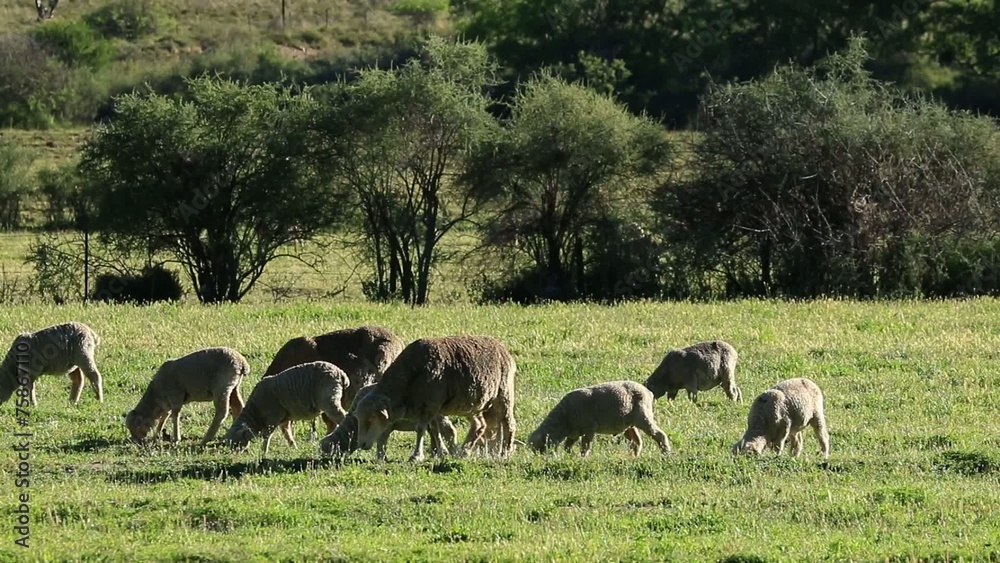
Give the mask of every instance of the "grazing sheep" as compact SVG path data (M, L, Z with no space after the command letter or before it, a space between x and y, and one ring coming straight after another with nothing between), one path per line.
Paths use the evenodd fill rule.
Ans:
M352 412L358 420L358 448L368 449L392 430L392 424L401 419L415 421L417 437L411 461L423 461L424 432L438 415L467 417L471 426L463 445L463 452L468 453L486 440L488 432L495 436L497 454L505 458L512 450L516 425L514 417L514 379L516 365L508 350L496 339L485 336L450 336L441 338L424 338L409 344L389 367L369 394L352 405Z
M336 365L346 373L350 381L350 386L346 388L342 399L345 410L352 402L357 390L375 381L399 354L405 345L391 330L378 326L368 325L359 327L334 331L313 337L299 337L291 339L281 347L264 373L264 377L275 375L294 366L315 361L325 361ZM282 433L291 445L295 444L290 421L282 429ZM310 423L313 436L316 430L315 418ZM324 420L329 427L330 421Z
M814 382L805 378L797 378L780 382L757 397L751 406L748 417L747 429L742 439L733 446L732 453L754 453L760 456L767 447L772 448L779 456L784 449L786 440L790 438L793 457L799 457L803 446L801 433L807 425L812 427L819 442L823 458L829 458L829 436L825 418L822 392Z
M636 429L641 430L656 440L663 454L670 454L671 447L667 436L655 421L653 405L654 401L652 392L639 383L631 381L615 381L574 390L566 394L549 413L535 431L529 435L528 444L535 452L544 453L550 446L555 447L562 441L569 452L577 439L581 439L580 447L582 456L589 455L595 434L623 434L630 441L633 455L638 458L642 448L642 441Z
M357 436L358 420L350 411L334 430L320 441L320 452L329 455L348 455L357 449ZM457 453L456 434L456 429L447 417L439 416L434 418L429 426L432 443L432 455L443 456L447 453ZM403 420L397 420L392 424L391 431L416 431L416 425L411 421ZM381 460L387 459L385 449L389 432L379 438L377 445L377 458ZM357 391L354 401L359 401L376 387L373 383Z
M244 449L255 435L263 437L263 457L267 455L271 434L280 426L285 431L287 421L312 419L322 412L329 419L328 432L347 415L341 404L343 392L350 384L348 377L340 368L329 362L318 361L303 364L290 368L276 375L262 378L252 391L241 413L222 439L235 448Z
M157 437L168 416L172 414L173 422L173 441L180 442L179 412L182 406L191 402L214 402L215 416L201 442L203 446L215 437L223 421L231 408L234 419L241 414L243 403L238 386L250 370L247 360L235 349L224 347L215 347L199 350L179 358L167 360L158 369L135 408L126 415L125 423L134 441L143 442L152 428L156 427L152 436Z
M84 323L70 322L48 327L32 333L21 333L15 338L0 367L0 404L4 403L21 383L25 385L31 405L36 407L35 381L43 374L68 374L72 383L69 399L75 404L79 402L84 385L84 377L89 380L99 402L103 402L103 389L102 378L94 359L95 348L100 342L98 335Z
M686 389L690 399L696 403L698 391L706 391L720 385L731 401L739 402L743 399L735 378L735 373L738 356L736 350L724 341L710 341L698 343L683 349L669 351L658 366L646 381L644 385L653 392L655 399L667 394L669 400L675 399L680 389Z

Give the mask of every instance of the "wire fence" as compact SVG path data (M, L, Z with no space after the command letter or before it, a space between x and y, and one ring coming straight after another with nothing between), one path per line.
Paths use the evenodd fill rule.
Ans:
M323 244L302 243L296 246L291 253L309 256L308 262L289 256L279 258L268 265L261 277L243 300L247 302L280 302L298 300L331 300L360 301L366 299L362 285L370 276L370 269L354 250L343 244L327 243ZM32 300L52 300L39 282L40 274L28 259L34 245L54 234L44 231L0 232L0 303L13 303ZM65 286L66 301L81 301L95 292L95 279L111 269L101 267L100 261L84 255L80 246L66 246L72 252L78 252L73 263L81 265L71 271L60 273L60 279ZM449 262L436 269L432 280L431 295L434 302L449 303L469 301L466 283L467 271L457 262ZM164 267L177 273L187 299L196 299L189 277L179 264L164 260ZM54 235L68 241L82 234L71 231L59 231ZM91 237L91 251L99 256L104 249Z

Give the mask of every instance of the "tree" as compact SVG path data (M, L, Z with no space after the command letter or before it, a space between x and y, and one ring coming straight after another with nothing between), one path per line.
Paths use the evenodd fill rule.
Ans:
M94 226L108 243L139 252L164 252L184 268L201 302L241 301L273 259L288 255L289 244L307 240L336 224L343 207L331 185L328 167L313 149L316 143L315 117L318 104L309 93L275 85L252 86L218 79L201 78L190 81L190 100L176 100L157 95L126 95L116 99L116 119L100 128L82 150L81 173L92 189L96 210Z
M613 297L607 287L597 296L586 286L587 275L597 247L624 234L616 225L641 220L649 189L662 179L662 172L669 167L670 149L662 126L643 116L634 116L607 96L543 73L522 86L512 102L512 115L502 133L482 145L467 165L466 182L475 187L476 197L494 203L494 211L483 223L485 246L516 252L531 262L549 298L568 299L586 296ZM606 257L621 260L614 252L605 252Z
M0 142L0 229L7 230L18 228L20 224L21 206L25 197L31 190L29 171L33 158L12 143Z
M864 68L869 59L862 40L855 40L850 48L812 69L787 64L764 79L715 87L702 101L699 117L701 129L690 163L692 174L680 185L664 185L659 194L664 230L673 246L673 265L687 287L677 287L676 296L709 295L871 296L920 293L919 264L935 255L942 241L955 237L968 240L996 231L1000 177L1000 137L992 120L950 110L930 100L906 95L873 78Z
M475 213L479 204L454 177L467 155L489 132L494 123L487 109L488 101L484 91L491 83L493 68L482 45L471 43L453 43L434 37L423 45L417 57L399 67L388 69L369 68L361 71L356 82L338 86L328 93L327 148L336 167L338 179L351 194L355 220L360 227L366 257L372 265L373 279L368 282L367 294L378 299L399 298L414 304L427 303L432 269L441 256L439 244L444 236Z

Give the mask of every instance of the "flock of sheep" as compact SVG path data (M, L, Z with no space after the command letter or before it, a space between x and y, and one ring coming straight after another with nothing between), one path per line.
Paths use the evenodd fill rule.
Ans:
M212 401L216 413L200 443L212 442L230 412L234 421L221 440L234 448L245 449L254 437L262 438L264 457L272 434L278 427L289 444L295 444L291 421L309 421L315 434L315 418L321 415L327 434L319 441L322 454L342 455L376 446L379 459L384 459L386 442L393 431L416 431L412 461L424 459L424 438L429 432L433 454L461 456L477 451L506 459L518 444L514 411L515 360L501 342L489 336L455 336L419 339L407 345L389 330L371 325L287 341L244 403L239 386L251 368L239 351L225 347L206 348L162 363L134 408L125 417L126 428L135 442L159 437L168 417L172 417L172 440L180 441L179 412L186 403ZM624 435L636 457L643 448L639 430L651 437L665 455L671 452L670 441L654 419L653 401L664 395L673 400L682 389L696 402L698 392L721 386L730 400L740 402L743 396L735 380L737 352L723 341L711 341L669 351L644 384L626 380L603 383L567 392L529 436L525 444L539 454L563 444L567 452L579 439L582 456L589 454L595 434ZM103 401L102 379L93 357L100 338L85 324L72 322L18 335L0 366L0 405L16 393L19 405L36 404L35 383L39 375L68 373L72 382L70 400L78 403L86 379L90 381L99 401ZM780 455L789 439L793 456L802 452L802 430L813 428L824 458L829 456L829 440L820 388L807 378L784 380L759 395L750 407L745 434L732 448L733 453L763 453L768 447ZM465 417L469 423L467 437L459 448L451 416Z

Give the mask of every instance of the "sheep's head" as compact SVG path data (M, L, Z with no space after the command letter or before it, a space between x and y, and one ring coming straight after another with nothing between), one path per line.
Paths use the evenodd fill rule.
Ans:
M358 424L357 435L357 447L364 450L370 449L378 440L380 436L389 431L391 426L389 397L377 392L371 392L361 400L355 402L355 406L352 410Z
M767 444L766 438L763 436L758 436L749 439L745 438L733 445L732 450L732 455L745 454L749 454L762 455Z
M357 447L357 419L352 415L348 415L337 427L334 431L321 439L320 444L320 453L326 455L347 455L354 451Z
M667 386L663 380L655 373L645 380L644 386L652 392L655 399L662 397L668 390Z
M133 441L140 443L144 442L150 432L156 424L156 420L150 417L140 415L134 410L130 410L125 417L125 424L130 434Z
M238 419L226 433L222 439L222 441L229 444L232 449L237 450L245 450L254 436L254 431L245 423Z
M539 429L537 429L529 435L527 443L532 450L537 453L544 454L553 442L548 434Z

